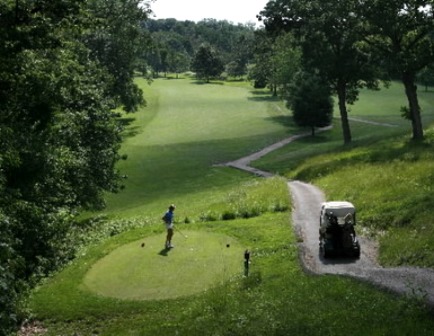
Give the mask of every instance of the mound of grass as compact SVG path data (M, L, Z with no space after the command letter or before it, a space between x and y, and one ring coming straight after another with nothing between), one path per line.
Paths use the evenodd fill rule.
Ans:
M162 234L145 237L141 240L122 245L103 258L97 261L86 274L83 280L84 286L91 291L100 295L121 299L154 300L180 297L199 293L222 282L228 281L233 275L242 272L242 258L244 249L236 240L229 236L201 231L185 231L186 238L175 233L176 242L176 248L170 249L162 248L164 238Z

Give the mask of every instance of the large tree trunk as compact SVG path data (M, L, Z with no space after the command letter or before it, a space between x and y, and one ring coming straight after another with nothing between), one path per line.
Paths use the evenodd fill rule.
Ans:
M348 114L346 104L346 85L343 83L338 83L337 89L338 101L339 108L341 119L341 123L343 132L344 144L349 144L352 140L351 130L350 127L348 118Z
M421 111L417 95L417 87L415 83L415 74L411 73L404 73L402 80L405 88L405 92L408 100L409 106L409 117L412 123L412 130L413 134L412 139L418 141L424 139L424 135L421 117Z

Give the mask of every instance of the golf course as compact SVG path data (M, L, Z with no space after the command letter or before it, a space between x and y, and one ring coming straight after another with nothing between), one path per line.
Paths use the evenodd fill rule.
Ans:
M434 215L430 209L433 200L434 128L434 90L419 91L426 139L422 144L411 144L410 123L401 117L400 108L406 101L402 84L393 82L389 88L378 91L364 91L349 113L353 140L351 145L343 146L339 115L336 111L332 128L291 142L250 163L252 167L268 172L272 177L265 178L225 165L297 134L309 133L310 129L297 127L285 103L265 89L254 89L248 81L234 81L205 83L183 76L155 79L150 85L144 78L136 78L147 103L135 113L122 113L123 142L120 154L126 157L117 167L124 176L124 189L117 193L106 195L107 206L103 211L82 214L83 225L88 227L78 254L65 268L50 277L34 290L28 302L33 318L34 334L55 335L255 335L432 335L434 328L433 310L426 303L423 291L414 288L409 295L398 295L367 282L340 275L317 275L306 270L300 260L300 245L303 239L292 226L293 204L287 180L301 180L317 185L328 198L354 202L358 212L358 233L379 243L378 261L383 266L405 266L434 267ZM161 219L170 204L176 204L173 248L165 249L166 229ZM247 250L251 253L249 263L243 257Z

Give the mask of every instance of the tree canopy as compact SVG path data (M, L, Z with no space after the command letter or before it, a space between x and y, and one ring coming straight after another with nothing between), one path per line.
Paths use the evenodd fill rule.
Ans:
M317 75L303 71L299 71L295 75L291 85L287 89L288 94L287 99L287 106L291 108L293 112L294 120L299 126L311 128L312 135L315 135L315 127L325 127L331 125L333 114L333 102L329 86L320 79Z
M19 318L15 305L26 284L30 284L41 275L46 275L62 263L73 257L74 251L65 244L75 211L85 208L99 208L104 205L103 192L116 192L121 186L120 174L115 168L116 162L121 158L118 152L121 140L121 128L115 108L122 107L127 111L133 111L144 102L141 92L132 80L136 54L143 48L140 21L146 19L148 11L138 0L85 1L81 0L23 0L19 1L1 1L0 6L0 155L0 310L0 331L6 333Z
M358 1L353 0L346 1L318 0L313 1L301 0L276 0L269 2L261 13L261 17L264 21L265 27L271 36L277 36L289 31L297 38L302 50L304 67L313 71L318 71L318 75L326 82L337 96L343 131L344 143L350 143L352 138L348 117L347 105L356 102L359 90L363 87L376 87L379 74L379 69L372 60L373 55L368 52L362 52L358 47L360 36L358 30L360 23L359 16L355 15Z
M424 136L421 115L421 110L418 99L416 82L418 73L434 62L434 41L433 37L434 27L434 1L413 0L409 1L397 0L378 0L374 1L359 1L359 11L363 21L362 37L367 49L372 49L381 56L382 64L393 77L398 76L403 83L408 102L408 106L403 109L407 112L403 115L412 121L413 140L422 140Z
M253 57L253 41L254 27L250 25L236 25L224 20L220 21L213 19L206 19L196 23L191 21L178 21L174 19L161 19L157 20L147 20L142 27L148 31L154 43L154 48L152 53L144 57L146 61L150 64L154 72L176 71L176 69L190 70L185 68L185 59L190 65L198 51L204 44L208 45L217 52L222 61L224 66L228 66L230 70L235 70L235 76L241 73L245 74L247 65Z
M203 44L196 53L191 66L192 70L196 72L196 78L203 79L207 82L212 78L218 77L224 69L223 63L216 51L210 46L206 44Z

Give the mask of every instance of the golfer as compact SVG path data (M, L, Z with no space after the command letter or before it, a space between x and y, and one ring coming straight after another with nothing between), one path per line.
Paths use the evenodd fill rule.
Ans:
M162 218L166 226L167 232L165 247L169 249L174 247L171 242L173 235L174 225L173 220L174 222L174 211L176 207L173 204L169 206L168 210Z

